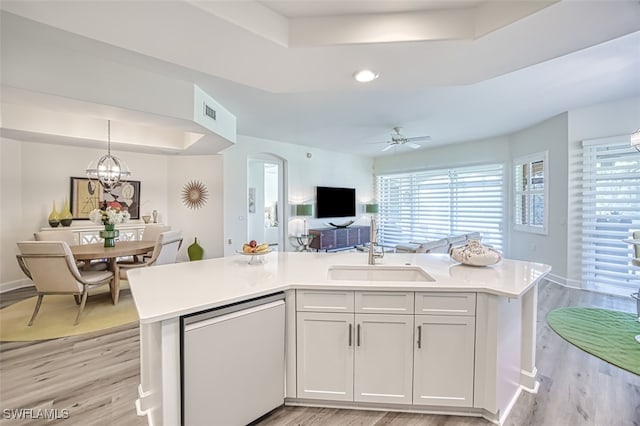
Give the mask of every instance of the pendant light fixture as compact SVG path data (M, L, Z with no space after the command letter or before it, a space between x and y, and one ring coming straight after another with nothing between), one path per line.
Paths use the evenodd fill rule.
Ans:
M126 165L116 157L111 155L110 148L110 120L108 120L108 150L107 154L103 156L96 162L91 162L86 170L87 177L91 180L96 180L100 182L106 192L110 192L118 186L122 182L127 180L131 174Z

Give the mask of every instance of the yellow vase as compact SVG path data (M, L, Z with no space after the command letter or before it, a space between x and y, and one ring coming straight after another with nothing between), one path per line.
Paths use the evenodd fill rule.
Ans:
M60 218L57 211L56 210L55 201L53 201L53 207L51 212L48 217L48 222L51 227L55 227L59 226L60 222Z
M60 217L60 223L61 223L63 227L67 227L71 225L73 217L70 211L69 204L67 198L65 198L65 200L64 205L59 217Z

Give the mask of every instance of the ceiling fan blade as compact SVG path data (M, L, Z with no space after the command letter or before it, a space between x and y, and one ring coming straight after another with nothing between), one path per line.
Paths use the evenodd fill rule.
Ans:
M382 149L382 152L384 152L392 148L395 144L390 144L388 145Z
M421 147L420 145L419 145L411 142L407 142L404 144L414 149L417 149Z
M431 140L431 137L429 136L420 136L418 137L414 137L406 138L406 141L410 142L427 141Z

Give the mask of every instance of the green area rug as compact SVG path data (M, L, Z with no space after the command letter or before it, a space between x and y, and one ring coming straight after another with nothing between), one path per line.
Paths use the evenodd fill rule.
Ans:
M640 323L635 315L628 313L592 308L571 307L556 309L549 313L547 317L547 322L553 330L563 338L577 347L610 363L640 376L640 344L635 340L635 336L640 334Z

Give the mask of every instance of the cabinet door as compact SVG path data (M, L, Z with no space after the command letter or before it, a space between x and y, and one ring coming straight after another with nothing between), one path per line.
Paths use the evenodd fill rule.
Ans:
M414 378L413 403L423 405L434 405L464 407L471 407L473 403L473 397L475 317L465 316L451 316L415 315L416 341L414 356Z
M355 318L356 329L355 340L355 382L354 387L355 401L382 403L396 403L411 404L412 400L413 338L413 315L357 314Z
M297 398L309 398L329 400L353 401L353 347L354 341L353 324L354 314L335 313L297 312Z

